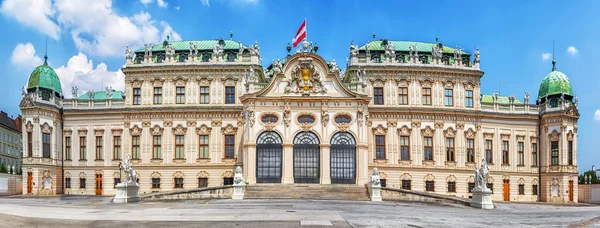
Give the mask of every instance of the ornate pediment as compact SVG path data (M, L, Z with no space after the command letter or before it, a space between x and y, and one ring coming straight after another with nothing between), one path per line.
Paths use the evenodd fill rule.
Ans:
M162 135L163 133L163 128L162 128L158 125L154 125L151 129L150 131L151 135Z
M419 120L412 120L411 123L411 127L414 128L420 128L421 126L421 121Z
M239 127L235 127L231 124L228 124L220 130L223 132L221 133L229 135L231 134L235 134L237 132L238 128Z
M436 131L429 126L424 127L426 128L421 129L421 134L426 137L433 137L435 133L435 132Z
M200 126L196 128L196 133L200 135L210 135L212 128L206 125L207 124L204 124L200 125Z
M149 121L143 121L142 124L143 129L144 128L149 127L151 126L151 122Z
M576 118L579 118L580 115L576 106L574 105L568 105L570 106L566 108L565 114L568 116Z
M173 135L185 135L187 131L187 127L183 127L183 125L182 124L178 124L175 128L172 128Z
M334 121L333 119L332 123L340 132L347 132L350 127L353 120L351 114L346 112L338 112L334 117ZM349 121L336 121L337 118L338 120L338 116L345 116L349 118Z
M130 134L133 136L140 136L142 133L142 127L141 129L138 125L134 125L131 129L130 127Z
M122 131L124 130L120 129L111 129L112 135L115 136L120 136L122 135Z
M151 79L153 86L154 87L162 87L163 85L164 79L158 78L155 78Z
M268 131L273 131L280 122L281 122L279 116L274 112L265 112L261 114L260 119L261 120L260 122L263 127ZM253 110L252 113L254 113ZM252 114L253 116L255 115L253 114Z
M27 132L32 132L33 130L33 123L32 125L31 121L27 121L27 124L26 122L25 127Z
M410 136L410 135L412 131L412 129L405 125L403 125L403 126L397 129L397 131L398 135L403 136Z
M422 88L431 88L433 84L433 83L434 82L429 79L421 79L423 80L419 80L419 82Z
M510 140L510 134L501 134L501 139L504 140Z
M72 134L72 130L63 130L63 135L66 136L71 136Z
M388 120L387 123L387 127L397 127L397 121L395 120Z
M310 56L305 58L299 58L299 64L292 69L288 84L285 88L285 93L298 93L304 95L309 95L313 93L323 93L328 92L323 84L323 78L325 75L313 64L313 60Z
M569 131L567 134L567 138L569 141L573 141L574 137L574 135L573 131Z
M444 136L448 138L454 138L455 136L457 131L455 130L451 127L447 128L449 129L444 130Z
M34 102L32 97L28 95L24 96L20 103L19 107L22 109L25 108L33 107L35 106L35 102Z
M78 135L81 136L86 136L87 134L87 129L79 129L78 131Z
M214 120L211 122L211 126L214 127L221 127L222 125L222 121L220 120Z
M444 127L444 123L442 122L435 122L434 125L435 128L438 129L443 129Z
M447 80L443 82L444 88L448 89L452 89L454 86L455 82L451 80Z
M492 133L485 133L483 134L484 138L484 139L489 140L493 140L494 134Z
M516 135L516 140L521 142L525 141L525 135Z
M46 121L43 125L42 123L41 130L42 132L47 134L51 134L52 132L52 128Z
M398 87L408 87L410 82L410 80L408 79L401 78L403 79L397 79L396 82Z
M475 131L471 128L470 128L464 132L465 136L465 138L474 139L476 136L476 131Z
M475 88L476 84L477 83L473 83L475 82L468 80L470 81L465 81L464 80L463 85L465 89L466 90L473 90Z
M372 131L374 135L386 135L387 133L387 128L385 127L381 124L377 125L376 127L372 128Z
M551 141L558 141L560 137L560 133L555 130L553 130L549 135Z
M95 129L94 131L94 135L97 136L102 136L104 133L104 129Z

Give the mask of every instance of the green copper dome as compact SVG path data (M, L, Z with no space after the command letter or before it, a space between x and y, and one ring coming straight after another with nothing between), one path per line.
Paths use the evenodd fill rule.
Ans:
M564 94L569 96L573 96L571 85L568 78L563 72L557 71L555 67L553 67L553 71L546 75L541 84L539 89L538 98L543 98L547 96ZM555 64L554 60L552 64Z
M47 61L45 60L43 65L38 66L30 75L29 80L27 86L27 90L34 89L38 86L41 88L52 90L57 93L61 93L62 91L61 84L58 76L54 70L49 66L47 65ZM46 60L47 58L45 55Z

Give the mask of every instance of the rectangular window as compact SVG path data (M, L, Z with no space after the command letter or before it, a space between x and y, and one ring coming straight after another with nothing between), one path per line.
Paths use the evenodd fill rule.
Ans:
M86 187L86 179L84 178L80 178L80 189L85 189Z
M473 91L471 90L466 90L465 93L465 106L469 108L472 108L473 106Z
M139 88L133 88L133 105L140 105L141 103L141 89Z
M422 88L422 105L430 105L432 104L431 95L431 88Z
M426 187L426 191L429 191L434 192L435 190L434 181L425 181L426 186L424 187Z
M383 95L383 88L379 87L375 88L374 89L374 104L378 105L382 105L384 104Z
M508 165L509 163L509 142L507 141L502 141L502 164Z
M116 185L120 183L120 181L121 183L120 178L114 178L113 187L114 188L116 188Z
M116 160L120 160L121 158L121 136L114 136L113 139L113 159Z
M185 104L185 87L176 87L176 104Z
M377 135L376 138L375 142L376 150L376 159L384 159L386 158L385 149L385 136L381 135Z
M96 160L102 160L103 158L102 153L103 155L103 146L102 148L103 141L101 136L97 136L96 139L96 148L95 152L96 156Z
M80 160L85 160L87 159L86 154L87 154L86 151L86 137L80 137Z
M226 87L226 98L225 103L228 104L235 104L235 87Z
M524 143L522 142L518 142L518 165L524 165Z
M33 155L32 150L33 152L32 143L32 132L28 132L27 135L27 143L28 157L33 157Z
M402 180L402 189L407 190L411 190L411 180Z
M51 142L50 134L44 133L42 134L43 146L43 157L46 158L50 158L50 140Z
M432 137L424 137L424 160L433 161L433 142Z
M467 155L466 153L467 158L467 162L472 163L476 162L475 161L474 154L474 139L467 139L466 142L466 149Z
M160 188L160 178L151 178L152 183L152 187L153 189L157 189Z
M210 91L208 86L201 86L200 89L200 103L203 104L208 104L210 100Z
M485 150L486 162L489 164L493 164L493 144L492 140L486 140L485 143Z
M455 193L456 191L456 182L452 181L447 183L448 191L449 192Z
M387 180L385 179L380 179L380 183L381 187L386 187L387 185Z
M175 136L175 159L184 159L185 157L185 147L184 149L185 141L185 137L182 135L179 135Z
M538 185L532 185L532 195L538 195Z
M71 137L65 137L65 159L67 160L71 160L72 155L71 154Z
M184 181L183 183L183 178L174 178L174 188L183 188L183 187Z
M71 188L71 178L65 178L65 188Z
M532 143L532 164L533 166L537 166L538 162L538 152L537 154L538 150L537 143Z
M470 182L469 182L468 185L468 192L471 193L472 193L473 188L474 190L475 184L476 183Z
M233 135L225 135L225 158L234 158L235 142L235 136Z
M204 178L200 177L202 178L198 178L198 188L203 188L208 187L208 178Z
M154 96L153 103L156 104L162 104L162 87L155 87L154 90Z
M519 184L518 187L518 194L520 195L524 195L525 193L524 184Z
M154 136L153 137L153 154L152 159L162 159L161 150L161 144L162 144L161 140L161 136L156 135Z
M132 136L132 159L140 159L140 136Z
M455 160L454 142L454 138L446 138L446 157L447 161L451 161L454 162Z
M554 165L558 165L559 163L559 150L558 141L552 141L551 144L551 164Z
M402 87L400 88L399 89L399 104L402 105L408 105L408 88L406 87Z
M209 136L207 135L200 135L199 138L199 158L204 159L210 158L209 157Z
M401 160L410 160L410 143L409 145L410 139L409 141L410 137L408 136L401 136L400 139L400 152Z
M224 178L223 179L223 185L233 185L233 178L229 177L230 178L226 177Z
M449 107L453 106L453 90L451 89L445 89L444 92L444 105Z
M573 141L568 141L568 165L573 165Z

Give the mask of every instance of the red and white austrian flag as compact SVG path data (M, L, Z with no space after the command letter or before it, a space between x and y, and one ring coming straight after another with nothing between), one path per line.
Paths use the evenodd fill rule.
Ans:
M297 31L297 32L294 38L292 40L293 46L295 49L297 45L302 42L302 41L306 36L306 20L303 21L303 22Z

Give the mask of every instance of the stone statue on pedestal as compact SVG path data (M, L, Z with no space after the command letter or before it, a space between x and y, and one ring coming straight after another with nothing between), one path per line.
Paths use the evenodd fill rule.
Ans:
M470 206L475 208L484 209L494 209L495 207L491 199L492 191L487 188L487 179L489 172L486 159L482 159L482 163L480 168L475 170L475 185L472 191L472 200Z
M120 166L120 168L122 168L126 174L126 183L128 183L132 184L137 183L137 173L134 171L130 162L130 155L127 155L125 159L122 162Z
M246 184L244 179L243 177L242 168L239 166L237 166L236 170L235 168L235 173L233 187L234 185L234 191L232 195L232 199L237 200L242 200L244 196L244 188Z
M130 162L130 155L127 155L120 164L120 168L124 170L125 174L125 182L120 183L115 186L116 190L116 194L113 199L113 203L127 203L136 202L140 201L139 190L139 185L137 182L137 174L135 170L134 171L132 165Z
M369 189L370 193L371 201L382 201L381 190L381 182L378 170L377 168L373 168L371 176L369 182Z

